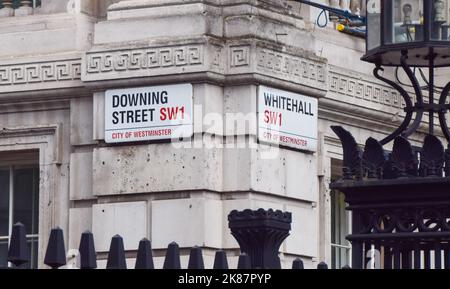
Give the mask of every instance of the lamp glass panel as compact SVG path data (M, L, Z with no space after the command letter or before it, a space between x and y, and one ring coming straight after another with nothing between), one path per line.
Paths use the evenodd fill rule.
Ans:
M449 16L450 0L433 0L432 14L431 27L432 25L431 39L441 41L450 41L449 30L450 21Z
M367 0L367 15L366 13L367 20L367 51L377 47L381 45L381 22L380 24L381 18L381 0Z
M408 43L412 42L423 41L424 35L423 31L424 23L424 11L423 0L393 0L392 5L391 18L392 22L387 23L390 33L387 33L391 39L386 39L386 43Z

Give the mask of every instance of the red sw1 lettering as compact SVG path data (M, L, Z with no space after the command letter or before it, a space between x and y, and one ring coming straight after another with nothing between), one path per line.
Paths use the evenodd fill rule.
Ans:
M264 122L270 124L282 126L282 114L278 112L274 112L267 110L264 113Z
M177 120L178 118L183 119L184 119L185 115L185 108L184 106L182 107L175 107L161 108L160 111L160 119L161 121L170 120Z

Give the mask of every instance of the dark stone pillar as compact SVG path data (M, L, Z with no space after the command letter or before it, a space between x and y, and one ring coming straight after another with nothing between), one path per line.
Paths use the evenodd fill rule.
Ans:
M277 269L281 269L281 265L279 257L279 248L283 241L289 234L291 227L292 218L291 213L287 212L260 209L255 211L248 209L240 212L235 210L228 215L229 227L233 235L239 244L242 253L246 253L250 256L252 268Z

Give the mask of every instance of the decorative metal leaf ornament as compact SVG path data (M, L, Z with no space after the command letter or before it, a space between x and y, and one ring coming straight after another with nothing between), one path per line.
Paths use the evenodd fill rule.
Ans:
M332 126L331 128L339 138L341 142L343 149L343 175L344 179L351 179L362 180L362 152L351 133L344 129L340 126Z
M406 138L400 136L395 139L392 152L391 159L393 168L396 172L396 176L399 177L417 176L418 174L417 164L417 160L410 143Z
M370 137L366 142L364 151L363 156L363 164L364 174L367 173L367 177L372 179L377 178L381 179L383 168L386 161L386 158L384 150L381 144L375 139Z
M431 135L427 135L425 138L424 144L421 155L421 165L420 163L421 170L424 174L424 176L442 176L442 172L444 161L444 148L440 140L435 136Z

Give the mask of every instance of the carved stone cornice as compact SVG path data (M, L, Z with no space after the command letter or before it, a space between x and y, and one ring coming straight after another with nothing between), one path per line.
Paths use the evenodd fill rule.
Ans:
M330 64L328 69L329 73L328 90L327 98L337 99L342 102L350 103L355 105L362 104L362 106L378 109L384 112L387 108L389 112L396 112L404 107L404 101L397 91L375 79L373 76L359 73L357 71L331 65Z
M18 62L6 63L0 63L0 93L5 93L35 90L82 86L81 79L81 58L72 57L65 59L64 58L53 60L36 60L22 63Z
M213 65L218 61L211 61L208 68L208 62L204 59L210 55L208 49L204 43L192 43L190 44L176 44L148 47L97 51L87 52L84 59L83 76L83 81L91 81L126 78L187 73L214 70Z
M311 53L297 49L284 46L278 47L262 41L248 40L231 41L227 44L212 38L203 38L179 43L151 44L151 46L96 50L87 52L84 58L82 73L82 79L85 83L106 81L110 80L140 78L144 81L149 81L148 77L158 77L167 75L166 81L170 82L182 74L192 75L198 73L198 81L207 81L218 82L219 84L228 83L227 78L236 81L237 76L249 83L252 77L257 84L263 77L277 79L281 86L287 83L303 86L316 91L315 95L324 96L327 86L327 71L326 60L315 56ZM206 74L207 79L201 79L206 75L199 73L216 74L215 78Z
M63 128L61 123L55 123L57 124L39 125L33 126L11 127L0 127L0 139L3 139L1 146L7 146L10 144L4 139L11 139L19 137L22 138L27 136L32 137L52 135L54 136L53 159L53 164L62 164L62 154L63 132Z

